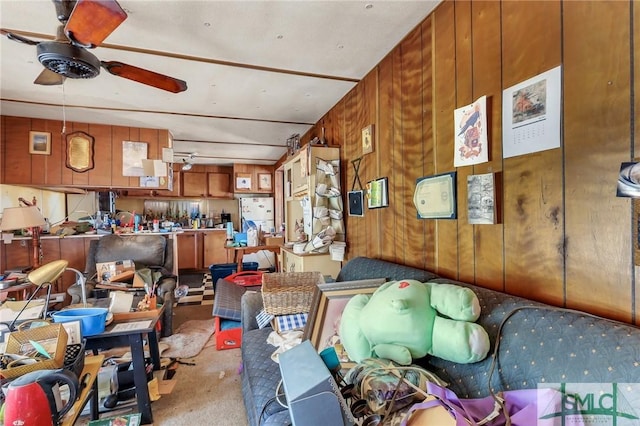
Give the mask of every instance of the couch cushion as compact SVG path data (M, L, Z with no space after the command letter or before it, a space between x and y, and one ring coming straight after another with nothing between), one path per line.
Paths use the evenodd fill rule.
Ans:
M273 330L269 325L268 327L243 332L241 349L243 362L242 377L243 398L250 425L255 426L267 424L289 424L287 423L273 423L275 419L266 423L265 419L277 413L286 409L273 399L276 394L276 389L281 377L279 365L271 359L271 355L277 348L266 343L266 339ZM284 418L289 418L287 413Z
M418 281L425 282L439 277L431 272L408 266L377 259L362 257L356 257L345 264L338 274L337 281L351 281L376 278L385 278L389 281L407 279L413 279Z
M99 239L96 251L95 258L96 263L107 262L131 259L136 263L136 267L140 266L163 266L165 262L165 253L167 241L165 237L156 235L134 235L130 236L110 235L106 235Z

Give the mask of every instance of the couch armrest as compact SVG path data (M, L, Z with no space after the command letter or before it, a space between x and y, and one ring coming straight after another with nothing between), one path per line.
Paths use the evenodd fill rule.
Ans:
M244 332L258 328L256 316L263 307L262 293L255 291L246 291L241 298L241 318L242 330Z

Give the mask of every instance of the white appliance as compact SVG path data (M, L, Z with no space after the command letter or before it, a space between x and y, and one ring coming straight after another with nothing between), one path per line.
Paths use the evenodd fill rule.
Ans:
M240 199L239 207L240 209L240 216L242 223L242 232L245 232L244 224L249 221L252 221L256 226L260 226L263 232L270 232L274 227L274 198L270 197L245 197Z
M241 225L242 232L246 232L245 224L252 222L264 232L271 232L275 225L274 208L274 197L244 197L239 199L239 205ZM270 268L275 266L275 259L273 251L262 250L256 253L245 254L243 258L243 262L257 262L259 269L263 269Z

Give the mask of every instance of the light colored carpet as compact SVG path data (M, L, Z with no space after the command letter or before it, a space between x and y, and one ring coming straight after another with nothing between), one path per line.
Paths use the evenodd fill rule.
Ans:
M174 377L178 381L170 395L164 395L152 405L154 420L154 425L167 426L202 425L217 426L247 426L248 422L242 400L241 381L239 370L241 363L241 354L240 349L233 349L216 351L213 337L205 348L191 361L196 365L180 365Z
M215 350L215 335L209 334L204 346L195 357L183 360L188 364L179 364L174 376L176 384L171 393L151 403L155 426L209 425L210 426L249 426L242 400L241 381L239 370L241 363L241 349L232 349L220 351ZM191 321L209 321L211 313L211 306L186 306L174 309L174 320L178 330ZM134 403L125 408L109 413L101 414L103 418L137 411ZM75 425L79 426L88 424L88 416L82 416Z
M160 343L168 344L169 348L161 352L161 357L166 358L191 358L197 356L214 332L214 318L203 320L189 320L179 326L172 336L160 339Z

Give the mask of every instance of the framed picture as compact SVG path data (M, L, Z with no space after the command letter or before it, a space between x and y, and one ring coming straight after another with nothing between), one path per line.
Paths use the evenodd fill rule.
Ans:
M29 148L29 154L47 155L51 155L51 133L48 132L30 131Z
M272 175L269 173L259 173L258 176L258 189L263 190L271 190L272 188Z
M374 125L370 125L362 129L362 150L363 154L373 153L374 149Z
M467 178L467 212L469 224L496 224L496 206L494 173L487 173L478 175L469 175Z
M388 199L388 179L389 178L385 177L374 180L368 182L367 187L367 194L368 208L371 209L384 207L388 207L389 204Z
M348 191L348 212L349 216L354 216L363 217L364 215L363 204L364 192L361 190L357 191Z
M80 173L85 172L94 168L94 138L90 135L84 132L78 131L67 135L67 150L66 167Z
M250 190L251 188L251 174L249 173L236 173L236 179L235 188L238 190Z
M427 177L419 178L417 181L413 202L417 210L417 218L422 219L454 219L457 217L456 198L456 172L450 172Z
M343 368L349 368L356 364L349 359L340 341L338 333L342 312L348 301L356 294L372 294L382 284L387 281L386 278L375 278L362 280L320 284L315 288L307 321L303 334L303 340L309 340L318 352L330 346L334 347Z

